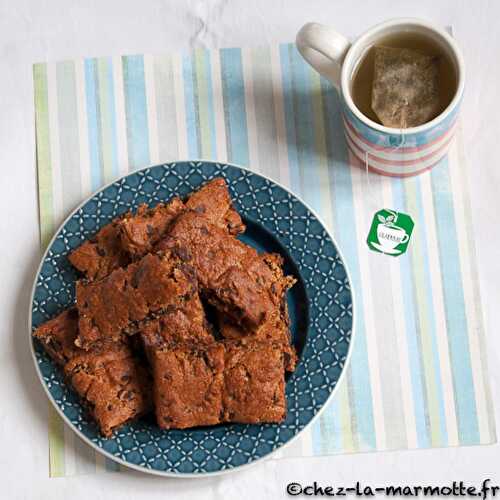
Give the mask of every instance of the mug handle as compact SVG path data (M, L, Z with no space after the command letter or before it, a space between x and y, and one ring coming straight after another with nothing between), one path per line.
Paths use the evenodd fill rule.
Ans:
M299 31L296 37L296 44L300 53L304 58L314 69L327 78L339 89L340 87L340 70L344 59L351 45L347 39L332 28L318 23L306 23ZM333 68L330 62L334 63ZM324 58L329 59L326 62Z

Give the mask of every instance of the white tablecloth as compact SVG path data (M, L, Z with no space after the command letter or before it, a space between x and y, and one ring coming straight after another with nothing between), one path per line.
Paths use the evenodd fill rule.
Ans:
M333 25L341 32L353 35L388 17L409 16L425 17L441 25L453 25L454 33L465 53L468 77L463 113L463 124L473 206L492 384L497 417L500 413L497 395L500 388L500 342L495 326L500 320L500 265L497 260L500 237L495 216L500 208L500 172L497 155L500 118L498 102L500 39L497 21L500 16L500 2L422 1L418 3L383 0L367 2L340 1L198 0L97 1L31 0L0 0L0 202L1 206L0 303L0 456L1 498L85 499L118 498L240 498L286 498L285 485L291 481L349 486L357 480L374 486L392 484L445 484L454 479L476 484L486 478L500 484L500 445L481 447L350 455L309 459L268 460L242 472L202 480L167 480L136 473L82 475L69 478L49 479L47 465L46 397L36 377L28 347L27 320L32 281L40 257L37 215L32 77L32 62L96 55L168 52L200 45L207 47L246 46L293 40L296 32L304 22L315 20Z

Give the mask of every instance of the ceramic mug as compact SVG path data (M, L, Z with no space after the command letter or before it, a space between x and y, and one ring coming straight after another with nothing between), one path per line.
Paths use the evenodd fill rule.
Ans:
M303 26L297 35L296 43L299 51L308 63L329 80L339 89L341 97L344 127L348 147L361 163L360 165L380 174L398 177L405 177L419 174L433 167L444 157L448 150L456 128L458 114L464 90L465 72L463 57L457 44L447 32L425 21L411 18L403 18L386 21L373 27L352 42L330 27L315 23L309 23ZM453 99L444 111L434 119L422 125L402 130L381 125L364 116L354 104L351 94L351 84L356 66L368 48L374 45L379 40L393 34L402 32L416 32L433 40L449 56L455 67L457 78L457 88Z

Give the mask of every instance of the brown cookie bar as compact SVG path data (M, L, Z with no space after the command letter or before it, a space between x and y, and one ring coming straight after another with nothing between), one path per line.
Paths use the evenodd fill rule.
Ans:
M98 425L102 434L107 437L111 436L114 430L128 422L148 412L152 408L151 393L151 379L146 369L132 354L129 348L123 344L117 343L110 347L105 352L93 353L85 353L70 360L66 365L64 369L65 374L75 390L82 399Z
M248 268L254 265L253 260L258 260L257 252L231 236L226 232L211 223L202 215L191 211L180 215L172 225L169 232L169 236L159 243L157 249L170 248L184 249L192 258L191 262L197 272L199 279L199 284L205 297L222 312L231 315L234 321L238 322L242 321L252 325L260 325L270 309L270 298L265 287L258 281L258 277L249 274Z
M206 346L185 344L166 347L155 350L153 360L154 390L154 397L158 427L165 429L175 428L180 429L205 425L214 425L221 422L224 355L224 346L218 342Z
M148 254L139 261L131 264L127 267L118 269L102 280L93 282L78 281L76 285L76 303L79 314L79 334L75 344L87 350L97 342L105 340L118 340L123 333L131 334L136 333L140 327L140 322L165 312L181 307L197 290L196 278L193 269L170 251L159 254Z
M212 343L214 339L211 328L206 319L204 310L198 293L195 293L191 298L187 299L181 307L171 311L167 311L156 318L145 322L141 327L140 333L149 358L151 349L166 345L170 345L178 343Z
M207 183L201 188L189 196L186 202L186 207L191 210L203 215L209 222L234 235L244 232L245 227L237 211L232 208L232 202L226 182L223 178L215 178Z
M120 267L127 265L130 261L128 253L124 251L121 242L120 217L114 220L109 224L105 226L90 240L86 241L81 245L71 252L68 258L73 266L85 275L88 280L101 279L109 274L114 270Z
M180 198L175 198L167 203L162 203L151 209L145 204L140 205L136 214L128 213L116 219L101 229L92 240L86 241L69 255L70 262L90 280L104 278L117 268L126 266L134 258L141 257L150 251L152 246L160 239L174 218L186 208Z
M285 367L286 371L294 371L297 361L297 355L294 347L290 342L289 320L285 301L283 307L276 311L267 318L262 325L252 329L245 329L241 325L237 325L230 321L222 315L219 318L219 327L221 335L229 340L236 340L243 344L255 342L269 342L281 346L284 357Z
M274 253L265 253L260 255L262 261L265 265L270 270L270 274L266 273L261 279L269 279L269 287L274 297L276 297L275 303L281 301L285 294L297 281L294 277L285 275L283 269L283 258L280 254Z
M191 211L180 215L172 225L166 238L159 243L158 249L176 248L185 250L191 257L191 263L196 270L203 295L221 312L230 316L232 321L248 328L254 328L262 324L275 308L281 304L283 295L292 282L289 278L277 279L274 262L270 265L268 257L261 257L256 251L209 222L201 215Z
M284 370L284 355L281 345L265 342L254 342L244 343L227 341L225 345L225 359L223 396L224 420L229 422L248 423L280 423L286 418L286 407Z
M219 328L222 336L228 339L247 341L269 341L282 344L285 357L285 366L288 372L294 370L297 358L294 347L290 343L290 332L288 311L285 294L288 289L291 288L296 281L293 277L284 275L282 267L283 263L282 257L278 254L263 254L261 257L264 263L269 266L272 272L272 277L268 286L273 289L275 294L282 297L280 304L273 303L272 311L261 325L251 328L247 328L232 321L222 314L219 314Z
M128 213L116 219L104 227L90 240L83 243L69 255L70 262L90 280L102 279L116 269L127 265L133 259L139 258L150 252L152 248L166 233L171 222L178 215L187 207L203 214L208 220L232 234L243 232L245 228L238 213L233 209L227 186L223 178L216 178L206 184L197 191L189 196L185 204L177 197L166 203L162 203L151 209L145 204L141 205L135 214Z
M211 223L232 234L243 232L245 228L238 213L232 207L232 203L226 182L221 178L216 178L203 186L189 196L184 204L179 198L175 198L166 204L161 204L149 210L145 204L140 207L135 215L128 214L119 221L123 249L134 258L140 257L152 251L153 247L161 238L165 236L172 221L186 209L193 210L201 214Z
M155 244L163 237L169 226L176 216L185 210L185 204L178 198L174 198L166 204L161 203L150 210L145 204L140 206L135 215L128 215L122 218L118 223L121 231L121 244L124 250L133 258L139 258L150 252Z
M76 355L81 354L81 350L74 343L78 333L78 313L75 307L64 311L54 318L42 324L33 332L33 336L39 340L48 354L59 366L63 366Z

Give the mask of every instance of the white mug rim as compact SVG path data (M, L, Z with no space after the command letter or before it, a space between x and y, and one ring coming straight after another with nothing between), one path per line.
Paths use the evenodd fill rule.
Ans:
M366 31L355 40L351 45L343 62L341 70L341 90L344 101L350 111L362 122L367 126L378 131L388 134L406 135L420 133L431 129L445 119L460 102L463 95L465 84L465 63L460 49L454 39L444 30L428 22L421 19L408 17L410 18L396 18L377 24ZM363 114L361 112L353 102L350 89L351 73L351 68L355 62L354 55L358 48L364 45L369 38L381 31L397 25L414 25L423 27L438 34L449 46L454 54L457 64L457 70L458 80L457 89L453 98L445 110L432 120L424 124L418 126L405 129L401 129L384 126L370 119Z

